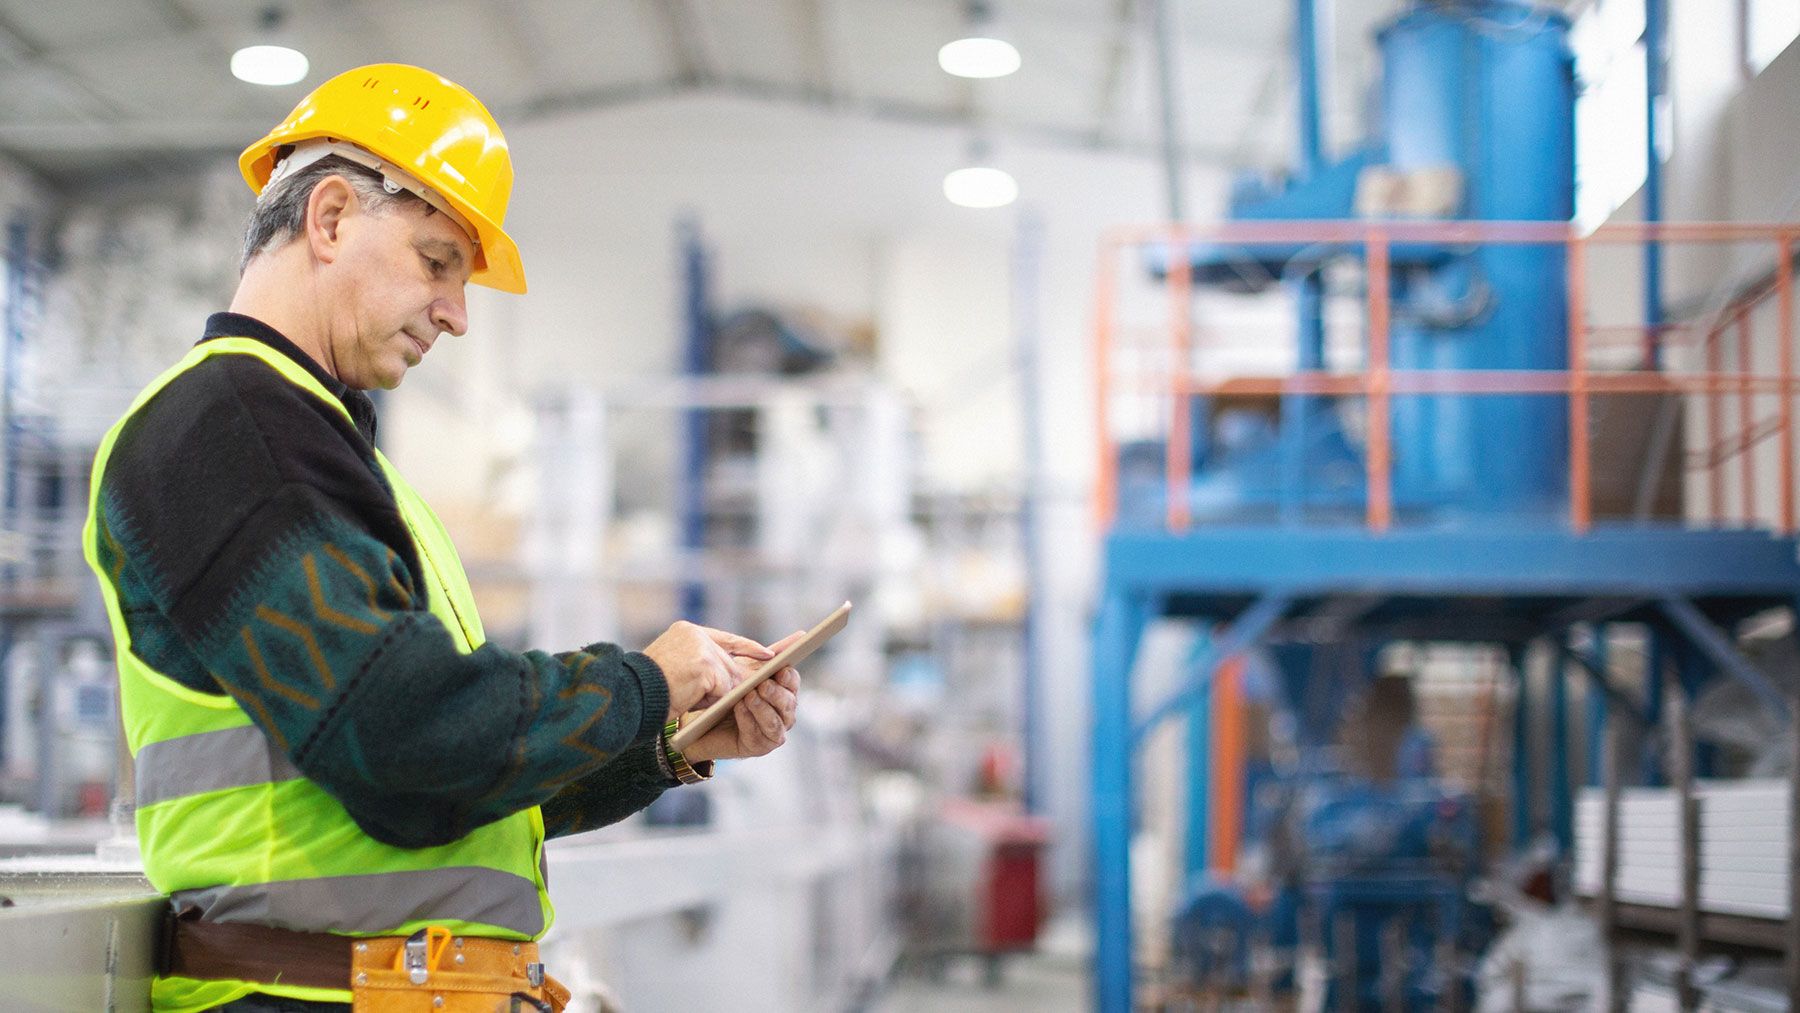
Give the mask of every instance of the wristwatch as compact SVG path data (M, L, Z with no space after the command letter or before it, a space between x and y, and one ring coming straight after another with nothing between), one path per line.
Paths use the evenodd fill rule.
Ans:
M708 760L697 763L690 763L685 756L671 745L671 740L679 730L680 717L664 725L662 746L670 771L681 784L695 784L711 779L713 772L713 761Z

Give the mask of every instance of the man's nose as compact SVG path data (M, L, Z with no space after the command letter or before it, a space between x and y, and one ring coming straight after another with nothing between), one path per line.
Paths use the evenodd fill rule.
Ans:
M467 332L467 315L464 295L459 291L453 296L440 298L433 303L431 317L434 324L440 331L447 332L455 336L461 336Z

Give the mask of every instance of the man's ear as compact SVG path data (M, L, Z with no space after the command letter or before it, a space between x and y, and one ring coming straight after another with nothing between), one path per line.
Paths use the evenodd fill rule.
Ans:
M341 227L346 219L360 211L360 200L354 189L341 175L329 175L315 185L308 199L304 225L307 241L314 258L323 263L333 263L342 250Z

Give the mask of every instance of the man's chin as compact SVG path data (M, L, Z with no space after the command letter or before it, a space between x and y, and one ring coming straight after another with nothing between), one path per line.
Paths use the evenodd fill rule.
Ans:
M366 385L361 389L370 389L393 390L399 387L408 371L409 367L403 363L390 370L384 370L371 377L373 382Z

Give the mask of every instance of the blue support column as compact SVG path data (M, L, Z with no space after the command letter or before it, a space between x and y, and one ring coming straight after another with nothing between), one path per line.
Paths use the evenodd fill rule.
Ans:
M1132 827L1132 766L1131 672L1149 609L1142 597L1121 588L1107 586L1097 619L1093 642L1092 832L1093 894L1095 934L1094 967L1095 1010L1099 1013L1133 1013L1133 995L1129 850Z
M1019 366L1025 486L1020 508L1020 537L1028 594L1026 598L1021 635L1022 677L1020 708L1023 763L1023 801L1027 813L1042 814L1044 807L1043 780L1046 760L1040 714L1042 674L1038 654L1041 645L1044 603L1050 600L1040 539L1039 504L1049 488L1044 478L1041 399L1040 354L1039 295L1044 228L1037 211L1028 208L1019 215L1013 253L1013 326Z
M1760 704L1784 720L1789 717L1787 701L1783 692L1753 663L1738 650L1734 633L1721 630L1687 598L1671 595L1663 598L1659 605L1683 636L1681 651L1684 656L1691 651L1699 653L1701 660L1692 663L1691 674L1703 681L1710 675L1713 667L1736 679L1757 697ZM1697 682L1686 687L1691 697L1700 686Z
M1296 0L1293 41L1297 68L1298 136L1297 160L1301 178L1310 177L1324 165L1324 150L1318 18L1319 0Z
M1551 738L1550 759L1549 824L1560 855L1566 856L1572 853L1573 837L1573 810L1569 758L1569 731L1567 662L1565 653L1559 649L1553 653L1550 676Z
M1682 638L1674 644L1674 656L1678 685L1689 714L1688 720L1691 726L1693 704L1699 692L1713 675L1713 666L1706 651L1690 639ZM1713 758L1710 745L1695 740L1690 744L1692 768L1691 776L1704 778L1712 775Z
M1211 745L1210 734L1212 695L1209 688L1192 695L1187 711L1187 801L1185 851L1186 882L1190 887L1200 882L1209 865L1208 843L1209 837ZM1216 667L1217 661L1213 651L1211 631L1201 631L1189 658L1188 669L1196 677L1208 677L1209 671L1201 671L1201 666Z
M682 371L684 376L696 380L710 373L712 329L706 251L696 222L685 220L678 224L682 274L684 284L682 309L684 328ZM704 547L705 531L704 482L708 450L707 411L692 407L684 412L681 474L678 509L682 549L696 554ZM696 623L705 623L705 587L696 577L682 584L677 615ZM697 567L688 566L688 573L698 573Z
M1282 522L1289 524L1300 524L1306 495L1306 463L1313 434L1318 399L1311 395L1285 392L1281 399L1281 420L1280 449L1281 487L1280 506ZM1296 369L1300 373L1321 370L1324 366L1324 329L1323 266L1310 267L1303 276L1291 284L1295 297L1298 333Z
M1604 761L1605 731L1608 714L1609 700L1602 686L1591 679L1587 685L1584 780L1589 787L1601 787ZM1608 626L1598 623L1592 629L1592 648L1590 653L1598 678L1608 678L1610 669L1607 638Z
M1784 966L1789 1010L1800 1009L1800 729L1790 727L1791 740L1789 757L1787 850L1788 874L1788 915L1786 927L1786 951ZM1790 701L1795 720L1800 720L1800 684L1791 689ZM1794 602L1792 635L1800 640L1800 600Z
M1666 85L1666 35L1667 13L1665 0L1645 0L1645 26L1643 38L1646 62L1646 171L1642 194L1641 220L1649 224L1661 223L1663 217L1662 176L1660 157L1662 126L1659 110L1665 105ZM1661 243L1652 240L1643 246L1643 309L1644 323L1652 338L1647 368L1661 368L1663 342L1660 328L1663 322Z
M1321 86L1321 57L1318 0L1296 0L1292 42L1297 75L1297 135L1295 177L1304 180L1315 176L1325 164ZM1314 398L1299 394L1284 394L1281 406L1281 483L1280 510L1283 523L1299 524L1304 499L1305 463ZM1299 329L1297 370L1302 372L1322 368L1324 339L1322 266L1299 265L1306 271L1294 284L1297 323Z
M1644 690L1644 724L1646 728L1661 728L1667 668L1669 663L1669 634L1658 625L1652 625L1647 629L1648 639ZM1641 780L1645 786L1661 786L1666 784L1666 776L1661 762L1656 752L1654 737L1646 738L1643 746Z
M1533 784L1530 774L1530 703L1526 650L1521 646L1513 646L1508 651L1515 682L1515 699L1513 719L1512 780L1513 808L1512 817L1514 846L1520 850L1529 843L1533 829Z
M21 445L18 415L18 396L20 368L24 350L25 306L28 295L28 273L32 254L29 227L22 217L8 223L3 266L5 271L6 293L4 317L0 322L0 470L0 528L12 528L22 505L18 461ZM0 582L10 582L14 575L13 564L0 564Z
M1214 633L1210 645L1215 663L1256 645L1261 638L1282 616L1292 602L1292 596L1286 591L1269 591L1243 612L1229 625ZM1163 720L1186 710L1191 695L1210 690L1213 668L1200 669L1164 700L1151 708L1149 714L1133 728L1134 739L1142 740Z
M17 462L20 444L16 420L18 380L24 342L24 311L27 294L27 272L30 266L30 231L24 218L16 218L7 224L4 253L0 266L5 275L6 295L3 317L0 321L0 530L13 528L19 503ZM14 641L12 628L0 628L0 763L7 761L18 744L6 740L6 701L10 695L6 672ZM16 575L13 563L0 563L0 589L10 590Z

